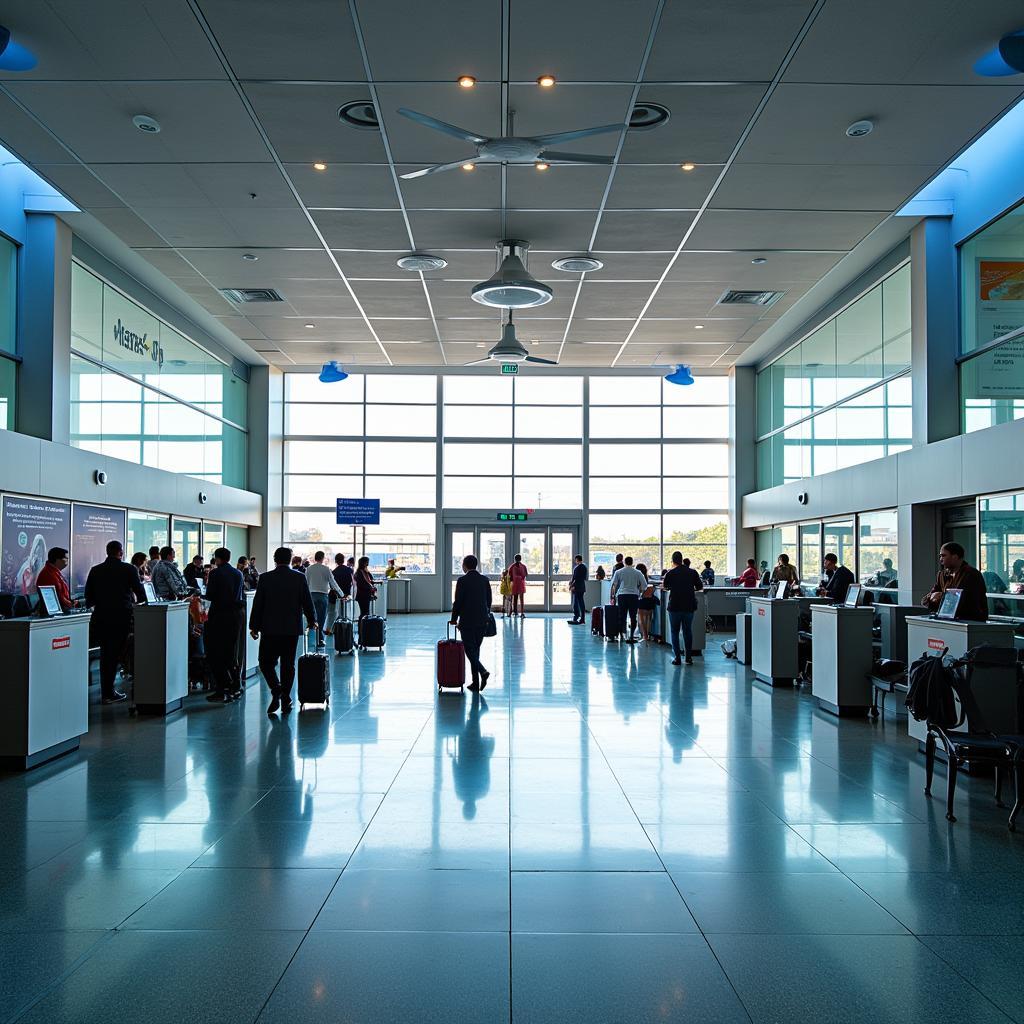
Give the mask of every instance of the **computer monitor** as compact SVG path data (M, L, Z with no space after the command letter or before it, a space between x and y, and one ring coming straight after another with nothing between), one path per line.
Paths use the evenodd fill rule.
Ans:
M195 581L196 588L198 589L200 595L206 597L206 585L205 581L197 577Z
M786 598L789 584L787 580L780 580L777 584L774 596L777 599L782 599Z
M862 595L863 585L858 583L849 584L844 603L844 607L854 608L858 607Z
M945 591L939 607L935 615L937 619L946 619L950 620L955 619L962 594L962 589L952 588Z
M150 603L157 603L159 599L158 598L153 584L149 580L142 583L147 602Z
M44 617L55 617L63 615L63 610L55 586L49 585L38 586L40 601L37 611Z

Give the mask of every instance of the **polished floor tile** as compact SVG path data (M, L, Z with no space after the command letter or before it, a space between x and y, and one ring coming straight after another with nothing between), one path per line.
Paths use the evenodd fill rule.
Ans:
M243 701L221 708L190 697L182 714L146 720L94 704L90 731L75 754L27 774L0 774L0 1022L238 1021L481 1022L624 1024L655 1021L835 1022L954 1020L1024 1020L1018 966L1024 951L1024 834L1009 834L984 777L961 777L956 825L944 821L941 800L923 797L923 760L901 726L822 715L807 692L765 688L712 645L693 668L672 669L666 649L607 644L550 616L502 624L482 655L494 671L484 697L434 692L434 644L444 629L442 616L394 616L385 653L331 660L332 705L268 718L266 691L253 679Z

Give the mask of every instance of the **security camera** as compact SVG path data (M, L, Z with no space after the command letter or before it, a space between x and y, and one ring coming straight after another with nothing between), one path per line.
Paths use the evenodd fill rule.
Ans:
M94 473L94 481L96 484L101 486L106 485L108 478L107 472L100 470L96 470Z
M198 495L198 499L200 504L205 504L208 500L208 495L204 492L200 491Z
M800 492L797 497L798 503L802 505L807 505L809 498L807 492Z

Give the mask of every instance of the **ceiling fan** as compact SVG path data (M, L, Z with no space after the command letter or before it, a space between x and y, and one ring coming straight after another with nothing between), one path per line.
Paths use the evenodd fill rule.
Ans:
M510 311L508 321L503 325L501 338L482 359L465 364L469 366L483 365L493 361L499 362L516 363L528 362L549 365L557 365L557 361L529 355L525 346L518 340Z
M623 131L627 128L627 124L612 124L590 128L529 137L507 136L494 138L475 133L402 106L397 113L425 126L473 144L477 155L447 163L434 165L401 175L402 179L411 179L480 163L505 164L587 164L610 165L615 161L612 156L570 153L547 149L548 145L557 144L604 133Z

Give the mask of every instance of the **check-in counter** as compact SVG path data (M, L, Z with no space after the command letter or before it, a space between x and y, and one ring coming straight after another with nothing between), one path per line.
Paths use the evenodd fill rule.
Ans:
M736 656L739 663L746 665L751 665L751 642L752 616L746 612L736 616Z
M3 666L4 694L4 711L0 718L0 765L21 770L30 769L78 748L81 736L88 732L88 663L90 614L84 613L50 618L14 618L0 621L0 662Z
M908 665L907 631L907 619L912 616L919 616L923 613L921 606L890 604L877 604L872 607L880 622L880 657L884 659L896 659Z
M385 619L388 617L390 586L390 581L383 579L379 579L375 584L377 592L377 596L373 604L371 613Z
M985 644L1002 647L1014 647L1014 628L1012 624L958 620L942 620L922 615L907 617L907 652L909 661L913 662L923 655L941 656L944 649L948 648L948 654L954 658L959 658L978 645ZM918 741L919 749L923 751L927 734L927 725L908 715L908 735ZM988 727L997 730L999 718L993 716L991 706L986 707L980 699L979 704L988 721ZM937 756L942 756L942 749L940 744L937 750ZM1016 699L1015 688L1012 698Z
M797 601L764 597L750 599L752 612L751 631L751 665L756 677L773 686L791 685L798 672L798 628L800 613L800 606Z
M813 693L819 707L835 715L864 715L872 703L872 692L868 678L873 662L872 629L874 613L872 608L848 608L843 606L827 605L812 607L812 628L814 649L813 666Z
M188 690L188 637L190 628L188 602L175 601L136 605L134 611L133 692L134 704L139 713L166 715L180 708Z
M246 591L245 598L246 602L245 621L243 631L244 657L242 663L242 678L247 678L255 674L258 670L258 659L259 641L252 637L249 630L249 622L255 597L255 591Z
M588 613L595 607L603 605L602 594L602 588L605 581L594 579L588 579L586 582L585 597L585 603Z
M765 596L768 588L722 587L705 588L706 602L706 615L713 618L718 617L737 616L746 612L746 599L756 596Z
M387 581L387 590L384 602L389 612L408 614L411 610L411 582L409 578L399 576Z

